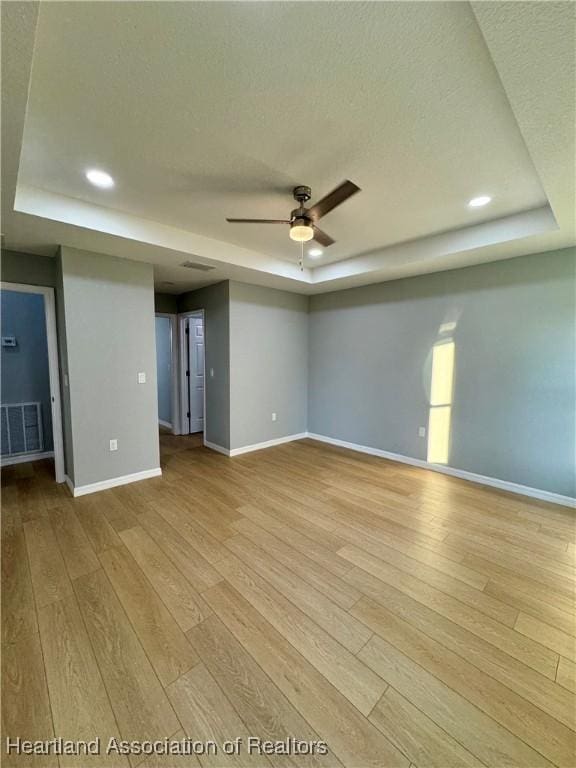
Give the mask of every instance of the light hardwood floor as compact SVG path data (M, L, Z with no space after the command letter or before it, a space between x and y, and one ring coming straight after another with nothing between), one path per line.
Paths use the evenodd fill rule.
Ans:
M574 511L306 440L230 459L200 447L199 439L161 435L163 477L75 499L52 481L49 462L15 466L3 472L2 561L3 735L31 739L117 739L142 740L187 737L218 742L251 736L278 741L327 742L328 755L202 755L198 757L129 758L133 766L325 766L451 768L470 766L575 767L575 696ZM110 756L3 756L2 765L125 766L126 757Z

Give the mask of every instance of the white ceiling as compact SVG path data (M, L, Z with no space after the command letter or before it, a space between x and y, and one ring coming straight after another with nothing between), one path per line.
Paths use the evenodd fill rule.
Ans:
M443 3L364 2L42 3L35 26L30 3L3 4L3 48L14 66L2 69L12 108L2 120L20 165L2 178L4 198L16 190L15 207L2 204L6 247L50 253L61 243L154 262L160 288L173 293L226 277L311 293L574 244L574 6L569 3ZM296 184L312 185L314 200L346 178L354 180L363 191L322 220L322 227L338 241L301 273L295 263L299 251L282 226L226 224L225 216L285 218L293 206L290 189ZM82 175L88 166L107 169L117 181L114 190L96 190ZM478 193L494 196L488 207L471 211L465 203ZM213 272L192 272L178 266L187 259L217 266Z

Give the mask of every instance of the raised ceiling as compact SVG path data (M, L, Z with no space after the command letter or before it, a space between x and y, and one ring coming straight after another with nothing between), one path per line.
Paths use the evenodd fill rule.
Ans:
M63 243L155 262L159 282L169 280L175 292L226 276L309 292L442 269L574 244L573 187L566 179L573 169L574 146L565 127L574 120L574 10L570 3L497 3L488 4L375 2L42 3L34 30L32 65L21 142L14 211L5 212L6 246L39 251ZM338 241L300 273L295 264L299 250L283 227L227 224L225 216L285 218L293 206L290 191L295 184L311 185L316 200L345 178L353 179L363 191L323 219L322 227ZM117 182L113 190L99 190L87 184L83 172L91 166L109 171ZM543 129L563 135L563 146L543 157L538 137ZM178 265L188 258L217 266L213 273L192 273ZM554 123L526 109L528 100L537 111L542 99L555 114ZM493 195L488 207L471 211L466 201L479 194ZM29 46L22 31L21 52L16 41L7 41L24 60ZM544 93L553 80L561 92L556 98ZM525 40L536 79L528 77Z

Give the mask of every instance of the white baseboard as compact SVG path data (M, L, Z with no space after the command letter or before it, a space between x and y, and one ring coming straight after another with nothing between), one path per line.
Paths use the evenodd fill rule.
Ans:
M304 433L300 433L286 436L254 444L233 449L230 450L229 455L231 456L235 456L272 447L294 441L303 439L309 436L305 431Z
M449 475L468 481L496 488L513 493L569 507L576 507L576 499L571 497L502 480L447 466L430 463L426 461L378 449L360 445L314 433L307 433L308 438L333 445L403 463Z
M163 475L160 467L159 467L153 469L121 476L98 482L81 486L74 486L70 478L66 475L66 482L73 496L77 497L93 493L115 487Z
M49 451L47 452L22 454L15 456L7 456L2 458L0 462L1 467L9 466L17 464L37 461L50 458L54 458L54 451Z
M230 450L221 446L217 444L212 443L204 439L204 446L210 449L220 453L226 456L230 456Z
M172 423L159 419L158 421L159 425L171 430L172 430L173 426Z
M204 445L209 448L230 457L238 456L243 454L268 448L285 443L290 442L308 437L308 433L304 432L270 440L259 443L232 449L228 449L216 444L204 440Z

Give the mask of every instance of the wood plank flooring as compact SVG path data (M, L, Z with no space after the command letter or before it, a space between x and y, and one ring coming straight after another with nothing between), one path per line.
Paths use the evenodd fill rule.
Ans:
M474 485L457 479L306 440L229 459L202 447L198 438L161 435L163 477L76 499L52 481L50 461L18 465L3 470L2 561L2 724L3 738L101 740L101 755L8 755L2 742L2 766L139 766L150 768L242 766L385 768L543 768L576 766L576 694L575 516L572 510ZM187 738L196 742L195 755L104 754L110 739L143 741ZM252 736L281 746L248 751ZM280 748L291 739L313 747L298 753ZM224 743L242 739L240 752L225 754ZM215 752L197 742L216 743Z

